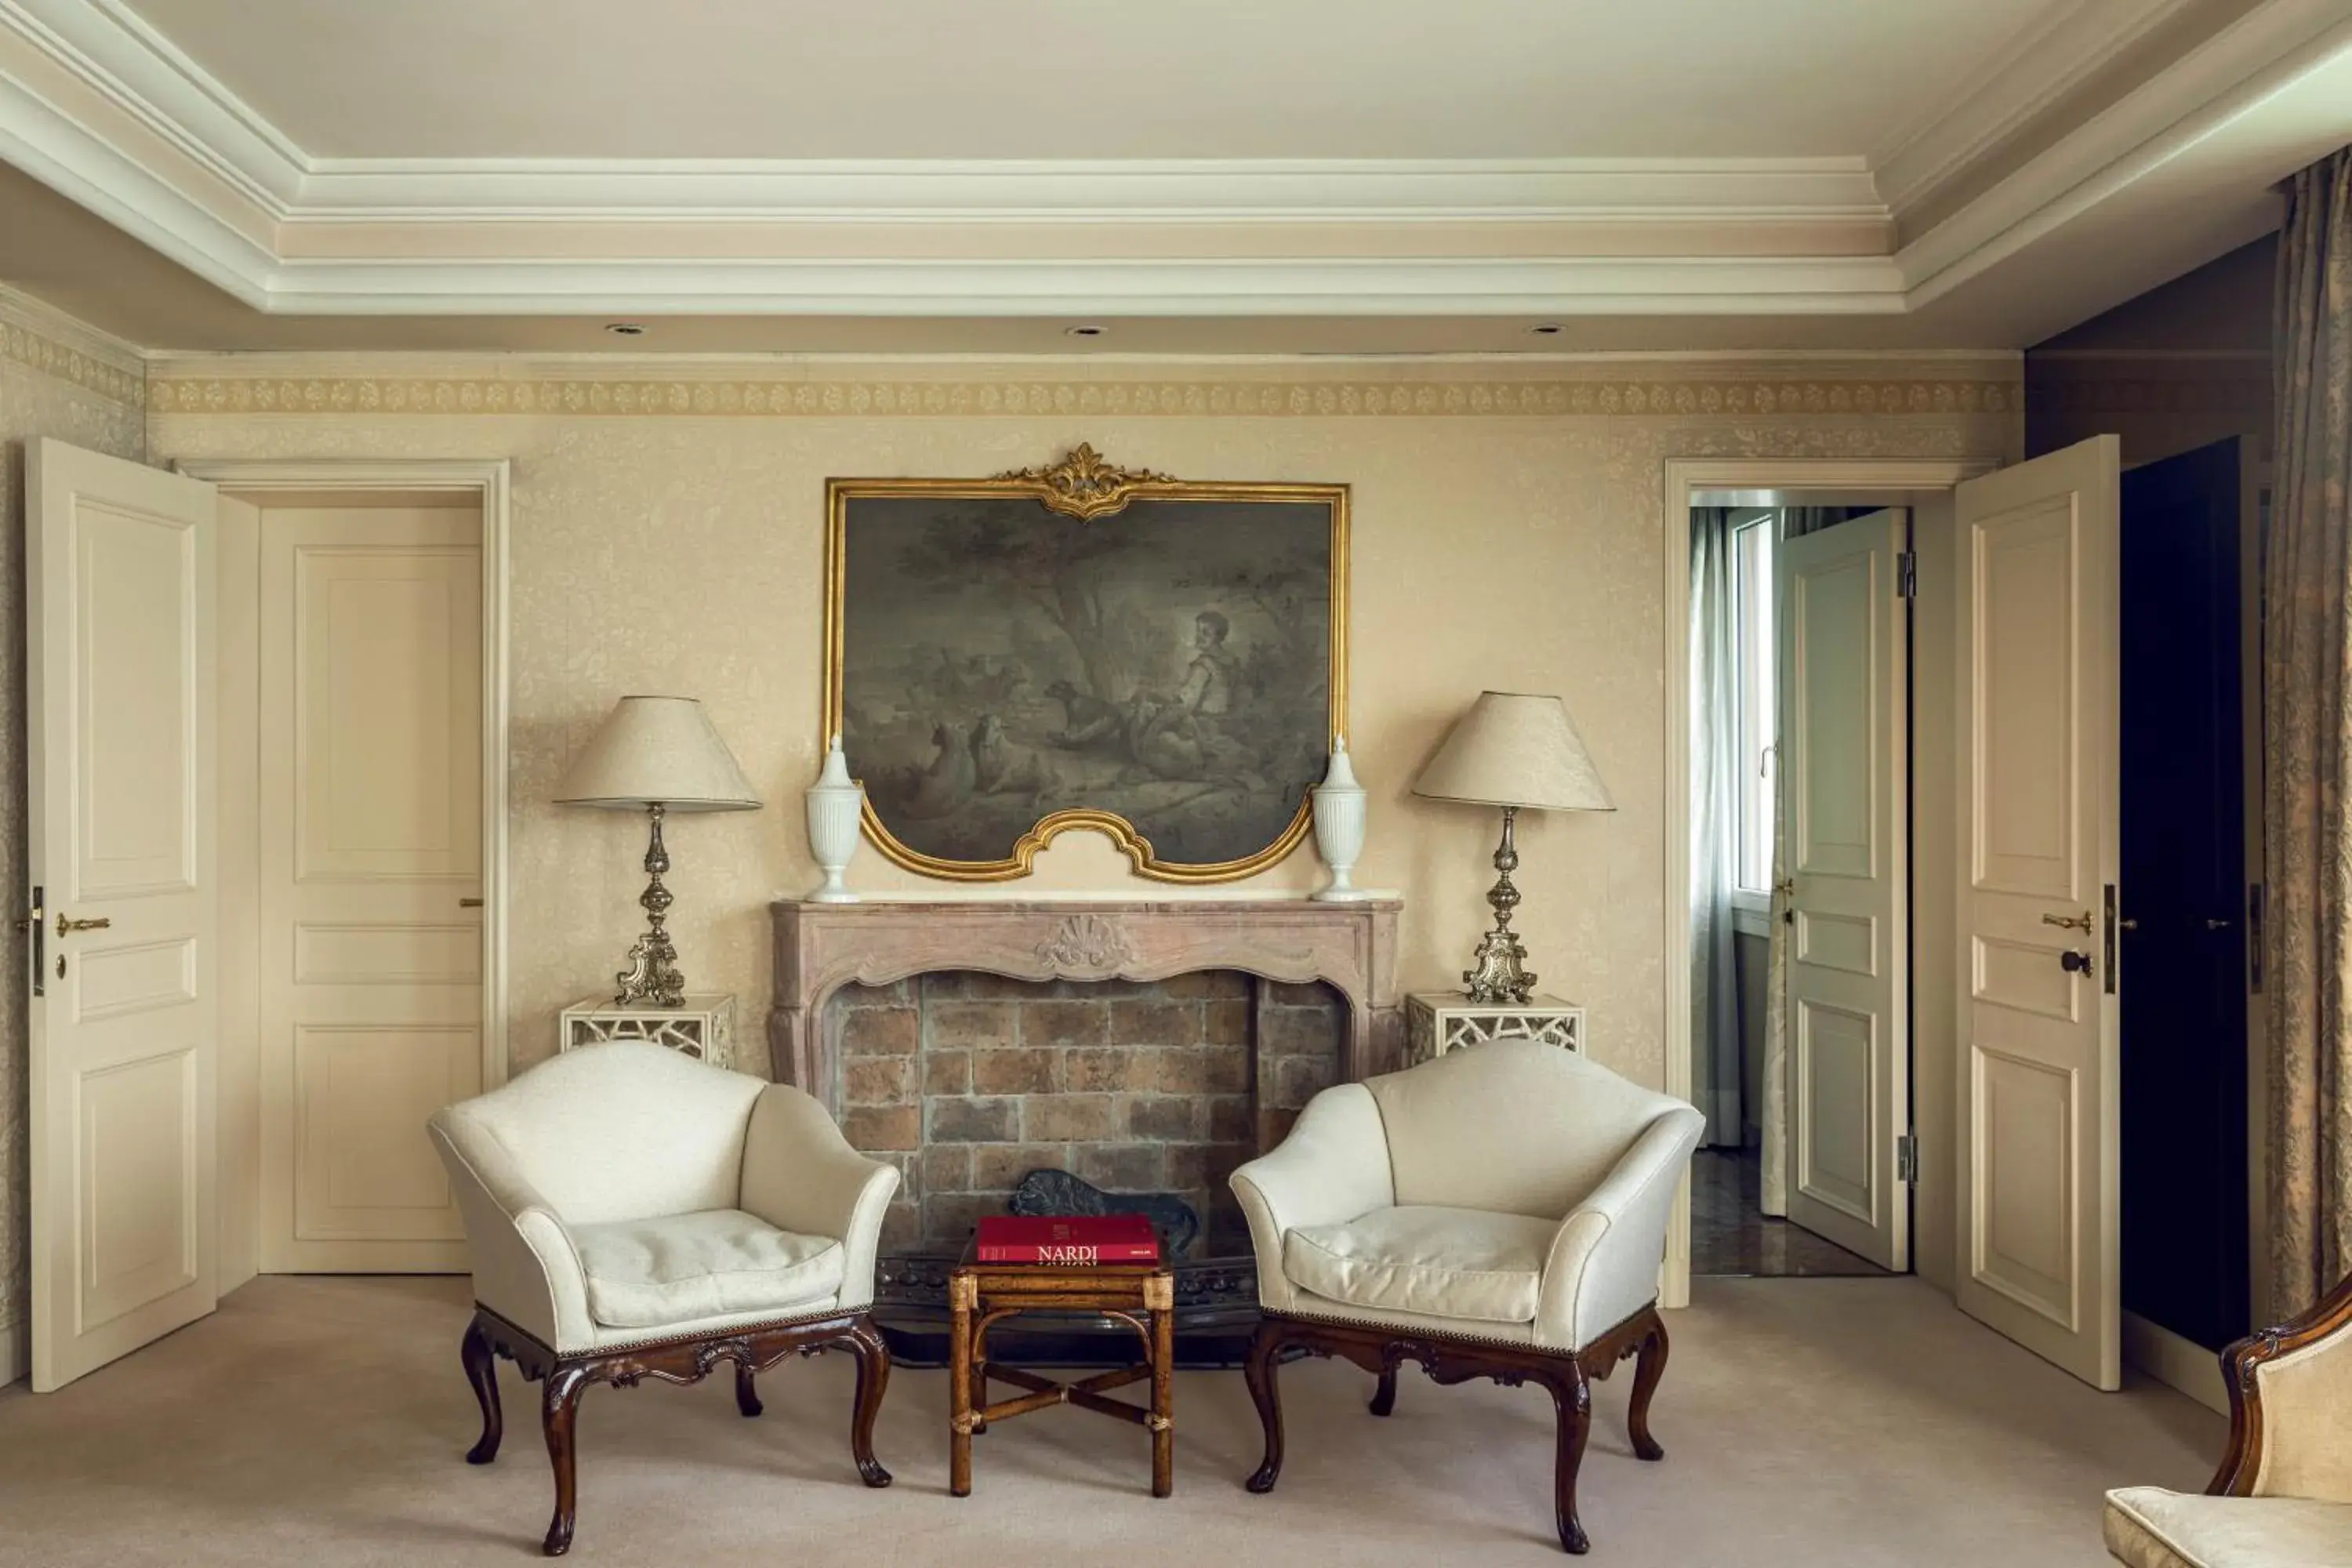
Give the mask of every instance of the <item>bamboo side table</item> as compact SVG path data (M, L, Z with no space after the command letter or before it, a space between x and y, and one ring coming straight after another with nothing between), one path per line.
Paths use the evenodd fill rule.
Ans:
M1172 1492L1172 1274L1159 1264L1079 1266L978 1263L968 1245L962 1263L950 1275L950 1492L959 1498L971 1491L971 1437L993 1423L1065 1403L1144 1426L1152 1434L1152 1496L1165 1499ZM1139 1333L1145 1361L1067 1383L985 1359L986 1335L994 1323L1024 1311L1094 1311L1125 1323ZM1108 1396L1108 1391L1149 1379L1151 1398L1148 1408ZM988 1384L992 1378L1026 1391L1019 1396L991 1405Z

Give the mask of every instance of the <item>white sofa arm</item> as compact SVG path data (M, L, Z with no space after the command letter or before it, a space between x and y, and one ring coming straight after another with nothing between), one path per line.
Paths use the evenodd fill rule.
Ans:
M1704 1117L1692 1106L1677 1106L1654 1119L1598 1186L1567 1215L1556 1236L1544 1271L1534 1332L1537 1344L1563 1351L1580 1349L1655 1300L1674 1199L1687 1162L1704 1130Z
M1287 1229L1349 1221L1394 1203L1393 1177L1383 1121L1372 1095L1361 1083L1339 1084L1314 1096L1284 1142L1273 1151L1235 1169L1229 1180L1251 1230L1261 1307L1279 1311L1292 1308L1297 1295L1282 1270L1283 1237Z
M745 1136L739 1205L746 1211L784 1230L839 1239L846 1254L840 1305L861 1310L874 1300L876 1260L885 1213L901 1178L897 1167L855 1151L819 1101L795 1088L778 1084L766 1087L753 1104Z
M584 1273L571 1237L560 1217L531 1185L511 1155L492 1137L451 1107L429 1120L427 1129L450 1178L467 1231L476 1300L559 1352L588 1348L595 1335L586 1301Z

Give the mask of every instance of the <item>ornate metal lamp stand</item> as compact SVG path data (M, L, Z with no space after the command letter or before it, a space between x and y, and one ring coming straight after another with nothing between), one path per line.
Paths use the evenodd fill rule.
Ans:
M1528 1003L1538 976L1523 968L1527 954L1520 936L1509 929L1512 912L1522 898L1510 878L1519 863L1514 837L1517 805L1504 805L1500 844L1492 859L1499 877L1486 897L1496 914L1496 927L1483 937L1474 955L1474 968L1463 973L1470 1002L1482 1005Z
M657 801L646 807L650 820L650 840L644 862L649 883L638 901L647 913L649 925L629 952L630 968L615 975L621 988L614 1000L618 1005L645 1005L664 1008L677 1008L684 1004L685 978L676 965L677 951L665 928L666 913L674 898L663 884L662 874L671 868L661 834L666 806Z

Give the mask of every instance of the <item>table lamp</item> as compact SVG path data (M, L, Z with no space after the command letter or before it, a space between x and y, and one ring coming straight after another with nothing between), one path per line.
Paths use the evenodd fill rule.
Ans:
M1538 976L1524 969L1525 946L1509 923L1521 897L1510 877L1519 863L1514 841L1515 816L1520 809L1612 810L1615 808L1561 700L1555 696L1486 691L1457 722L1411 786L1413 794L1425 797L1502 807L1501 842L1492 859L1499 877L1487 896L1496 916L1496 928L1484 936L1464 977L1469 999L1478 1004L1527 1004Z
M650 924L627 954L630 968L618 973L617 1005L682 1006L686 983L676 963L677 952L665 929L666 913L673 900L661 878L671 867L661 832L666 813L750 810L762 804L697 700L659 696L624 697L565 775L555 797L558 804L647 812L651 835L644 863L649 883L638 900Z

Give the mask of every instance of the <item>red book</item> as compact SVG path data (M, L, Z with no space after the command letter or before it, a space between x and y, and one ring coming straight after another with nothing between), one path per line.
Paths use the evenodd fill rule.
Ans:
M1158 1239L1148 1219L1138 1214L1096 1216L987 1215L979 1219L975 1259L987 1264L1045 1264L1066 1266L1150 1263L1159 1261Z

